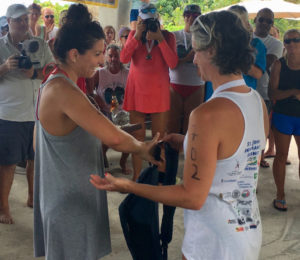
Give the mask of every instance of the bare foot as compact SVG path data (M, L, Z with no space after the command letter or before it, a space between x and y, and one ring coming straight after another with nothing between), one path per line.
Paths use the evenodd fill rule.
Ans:
M122 172L122 174L127 175L131 174L132 173L132 169L128 168L126 164L128 155L123 153L120 160L120 165Z
M132 173L132 169L126 167L126 164L125 167L122 167L121 165L122 174L126 175L130 175Z
M0 223L5 224L13 224L14 222L10 214L9 210L0 210Z
M28 207L33 208L33 197L32 196L28 196L27 205Z

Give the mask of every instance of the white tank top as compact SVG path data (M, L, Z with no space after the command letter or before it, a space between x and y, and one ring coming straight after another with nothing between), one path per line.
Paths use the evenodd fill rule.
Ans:
M239 147L233 155L228 158L217 161L216 169L212 185L210 189L208 197L203 207L199 210L185 210L184 214L185 234L182 250L184 255L188 260L209 259L258 259L261 242L261 223L256 194L260 155L265 146L265 139L263 109L261 99L258 93L252 89L249 93L226 92L219 92L225 89L235 86L242 85L242 80L227 83L227 87L221 86L217 89L212 98L224 98L229 99L238 106L244 118L245 126L244 135ZM183 149L186 150L187 140L187 134L186 136Z

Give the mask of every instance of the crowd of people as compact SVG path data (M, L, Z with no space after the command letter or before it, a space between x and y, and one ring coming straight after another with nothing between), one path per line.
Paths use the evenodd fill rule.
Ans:
M98 259L110 253L111 248L106 190L130 193L169 205L184 208L185 233L182 248L183 259L258 259L262 240L262 228L256 195L259 167L270 167L266 159L274 156L273 173L277 191L273 206L280 211L287 211L284 188L285 174L291 137L295 138L300 159L300 30L292 29L285 32L282 43L277 37L273 11L267 8L260 10L254 20L255 28L250 25L247 10L239 5L232 6L229 10L202 15L199 5L189 4L183 9L184 29L174 32L163 30L155 5L149 0L133 1L129 20L130 28L122 25L118 32L111 24L103 27L93 19L85 5L73 4L59 15L59 27L55 26L54 10L33 3L28 8L21 4L14 4L8 7L5 17L0 18L1 33L0 44L0 223L10 224L14 222L9 210L9 196L17 163L25 161L28 184L27 207L34 207L34 256L46 256L46 260L79 259ZM142 159L158 165L160 171L165 172L165 159L154 160L153 149L162 142L167 142L176 150L185 152L183 183L169 186L150 186L136 182L142 169ZM104 173L109 164L106 152L108 147L121 152L120 165L123 175L132 173L126 161L131 153L133 171L132 180L112 176ZM141 127L129 133L122 130L113 119L116 108L129 118L129 123ZM145 141L146 131L145 121L151 119L152 141ZM269 147L264 154L267 138L269 138ZM39 23L41 17L44 25Z

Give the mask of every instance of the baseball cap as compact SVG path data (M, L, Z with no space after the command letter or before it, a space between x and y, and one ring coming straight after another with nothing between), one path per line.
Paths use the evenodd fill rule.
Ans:
M184 9L184 13L188 12L191 13L196 13L201 14L201 10L199 5L193 4L189 4L191 5L187 5Z
M7 18L17 18L21 16L29 13L27 8L24 5L20 4L12 4L14 5L10 5L7 10L6 15Z
M7 20L5 16L1 16L3 17L0 17L0 27L4 27L8 25Z
M143 3L139 10L139 15L143 21L150 18L155 19L159 18L158 17L157 9L156 9L155 5L154 5L150 3Z

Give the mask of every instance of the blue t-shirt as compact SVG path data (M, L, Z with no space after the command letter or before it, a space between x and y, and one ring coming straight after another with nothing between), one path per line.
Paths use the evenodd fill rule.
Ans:
M262 70L263 74L266 68L266 48L262 41L261 40L257 38L253 38L251 42L251 46L255 48L256 52L255 50L256 57L255 55L255 61L254 65L255 65ZM247 86L252 87L250 88L256 89L257 85L257 79L254 78L254 77L247 75L243 75L245 81Z
M131 9L135 9L139 10L139 9L143 3L141 0L128 0L133 2L132 3ZM152 0L149 2L155 4L156 2L156 0Z

